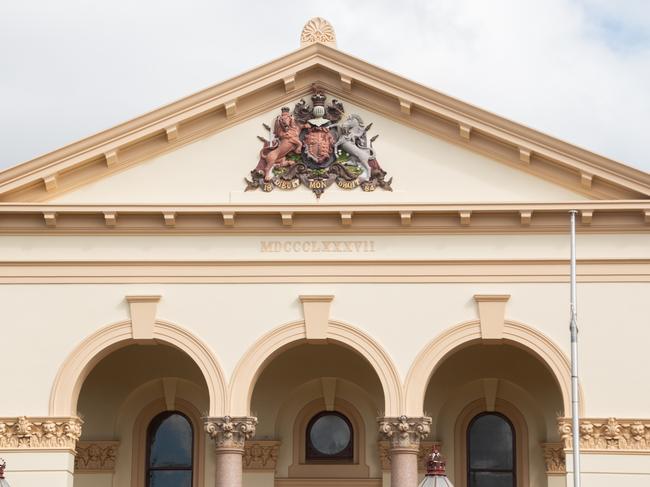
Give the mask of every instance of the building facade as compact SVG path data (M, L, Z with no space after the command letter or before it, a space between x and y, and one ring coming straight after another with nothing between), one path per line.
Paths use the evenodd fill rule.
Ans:
M2 330L0 424L0 455L8 461L7 479L13 487L300 487L415 487L423 474L425 453L440 448L455 486L571 487L569 320L569 210L577 210L582 474L585 485L647 486L650 481L650 397L648 365L650 270L650 176L478 109L359 60L338 50L331 25L313 18L301 33L301 49L242 75L99 134L0 173L0 213Z

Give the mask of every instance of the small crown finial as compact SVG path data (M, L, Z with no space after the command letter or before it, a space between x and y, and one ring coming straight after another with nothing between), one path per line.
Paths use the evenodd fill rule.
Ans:
M320 17L314 17L307 22L304 26L300 37L301 47L316 43L321 43L336 48L336 37L333 26L326 20Z

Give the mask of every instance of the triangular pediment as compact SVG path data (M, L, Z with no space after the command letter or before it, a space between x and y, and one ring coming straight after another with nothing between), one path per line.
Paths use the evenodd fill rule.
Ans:
M261 144L255 136L265 134L262 123L271 124L283 105L293 107L300 98L308 99L316 82L329 97L343 101L346 115L354 112L373 125L369 135L380 134L374 145L383 169L393 179L392 191L328 188L320 201L335 203L541 202L599 199L646 199L650 197L650 175L609 160L518 125L380 69L318 42L245 74L122 125L0 173L0 202L40 202L56 204L214 204L315 203L314 193L302 186L293 190L245 191L244 179L256 164Z

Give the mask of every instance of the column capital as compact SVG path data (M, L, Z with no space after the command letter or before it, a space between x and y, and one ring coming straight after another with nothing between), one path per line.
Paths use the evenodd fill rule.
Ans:
M401 450L416 453L419 451L420 441L426 438L430 432L430 426L433 420L429 417L424 417L410 418L406 416L388 417L378 418L379 427L379 431L382 436L389 441L391 451Z
M215 443L217 452L228 451L240 451L243 455L245 441L251 439L255 434L257 422L257 417L235 417L225 416L223 417L211 417L205 418L205 431Z

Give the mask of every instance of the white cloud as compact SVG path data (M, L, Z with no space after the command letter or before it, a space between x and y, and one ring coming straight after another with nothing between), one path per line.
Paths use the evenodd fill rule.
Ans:
M319 14L334 23L340 49L458 98L609 157L650 171L650 145L645 142L650 102L650 4L645 0L476 0L336 1L234 2L199 0L180 2L157 0L95 2L76 0L5 2L0 7L0 57L2 61L0 131L4 143L0 145L0 167L10 166L116 124L280 56L298 47L298 35L305 20Z

